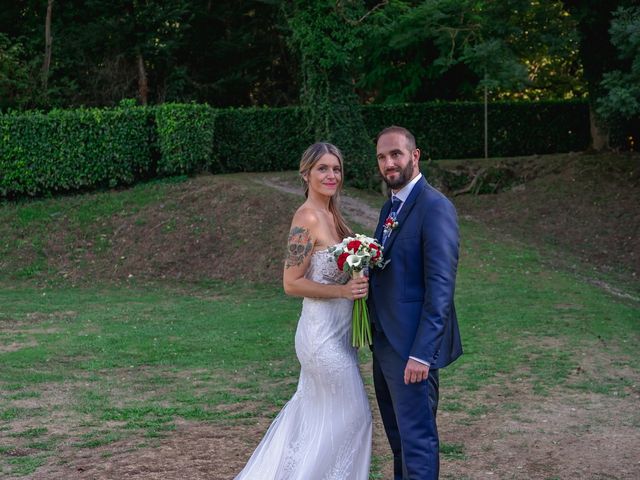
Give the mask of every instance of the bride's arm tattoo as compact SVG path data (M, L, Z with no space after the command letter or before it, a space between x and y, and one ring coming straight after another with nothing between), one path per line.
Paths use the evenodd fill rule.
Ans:
M313 247L313 243L308 229L301 227L293 226L289 234L287 249L287 255L285 261L285 268L295 267L301 265L304 261L305 257L310 253Z

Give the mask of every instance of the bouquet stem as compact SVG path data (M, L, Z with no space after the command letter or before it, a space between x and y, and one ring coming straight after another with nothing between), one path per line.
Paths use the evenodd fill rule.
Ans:
M372 341L372 335L367 306L364 298L354 300L352 320L352 345L357 348L371 345ZM352 278L359 278L365 275L363 271L352 271Z

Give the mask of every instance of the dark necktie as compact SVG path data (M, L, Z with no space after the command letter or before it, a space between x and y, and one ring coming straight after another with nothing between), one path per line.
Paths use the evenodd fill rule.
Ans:
M392 206L388 216L388 218L391 218L392 222L395 222L397 215L397 213L402 203L402 200L395 196L392 196ZM383 233L382 244L385 244L393 228L387 228L389 229L384 229Z

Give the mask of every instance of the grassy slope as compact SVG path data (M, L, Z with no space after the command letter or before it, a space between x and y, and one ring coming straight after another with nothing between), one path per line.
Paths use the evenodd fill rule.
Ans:
M5 204L0 209L0 277L7 279L25 279L46 282L64 279L83 284L99 281L120 281L129 279L160 280L242 279L251 281L278 282L280 277L280 262L291 216L299 201L289 195L278 192L253 182L250 176L217 176L205 175L189 180L180 178L140 185L125 191L114 191Z
M544 261L564 270L572 270L585 278L604 279L640 298L640 244L637 240L640 221L640 154L575 154L489 160L505 165L517 177L528 180L512 190L496 195L464 195L454 198L460 212L499 232L501 236L518 238L544 252ZM477 166L488 162L474 161L461 163ZM457 165L455 161L444 162L451 168Z

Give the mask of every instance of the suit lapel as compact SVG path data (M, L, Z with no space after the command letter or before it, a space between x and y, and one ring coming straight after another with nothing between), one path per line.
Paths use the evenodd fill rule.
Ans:
M384 221L388 216L391 209L392 204L390 198L383 206L381 212L381 220L379 221L374 234L374 238L379 242L382 243L383 229Z
M396 220L398 225L391 233L384 248L384 254L388 256L390 250L411 211L415 205L417 199L426 187L428 184L423 176L416 184L401 209ZM387 209L387 216L390 208ZM386 218L386 214L385 216L382 218Z

